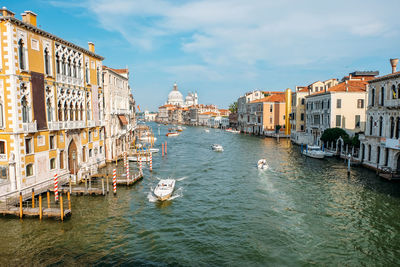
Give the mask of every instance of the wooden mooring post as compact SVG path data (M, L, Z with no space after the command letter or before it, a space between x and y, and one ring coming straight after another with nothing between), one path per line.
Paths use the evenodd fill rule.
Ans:
M42 203L42 196L40 193L39 198L39 218L41 221L43 216Z
M23 206L22 199L22 192L20 192L19 201L19 205L20 211L19 209L20 213L20 219L24 218L23 217L23 208L22 204Z
M105 190L104 183L104 179L100 180L102 181L102 194L105 195Z
M71 205L70 192L67 193L68 203L68 208L72 213Z
M35 208L35 197L34 188L32 188L32 208Z
M109 192L109 175L107 171L106 175L106 179L107 191L107 195Z
M47 190L47 204L49 210L50 208L50 192L51 191Z
M63 202L63 194L64 193L60 192L60 211L61 221L63 221L64 217Z

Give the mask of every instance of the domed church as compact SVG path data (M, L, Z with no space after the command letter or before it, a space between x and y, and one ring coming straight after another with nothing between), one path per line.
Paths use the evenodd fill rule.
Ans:
M178 89L176 82L173 87L173 90L169 93L168 97L167 104L175 105L176 106L185 107L198 104L198 100L197 93L193 93L189 92L188 96L185 98L185 102L182 94Z
M183 96L178 90L177 84L175 83L172 91L169 93L168 98L167 104L169 104L179 106L183 106L184 104Z

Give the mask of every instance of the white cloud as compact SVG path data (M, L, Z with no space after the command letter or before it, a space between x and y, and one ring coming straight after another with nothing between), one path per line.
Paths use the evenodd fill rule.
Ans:
M133 47L151 52L164 49L163 45L170 40L183 56L197 58L191 62L187 62L184 68L172 67L167 72L184 71L188 76L196 78L196 74L209 75L211 79L219 79L228 72L235 74L242 73L246 77L257 77L258 75L249 75L250 71L257 71L256 65L273 66L307 66L327 64L339 58L351 58L365 56L375 51L378 46L385 43L384 38L399 39L398 29L400 25L396 12L400 6L398 1L391 0L384 3L376 0L352 1L339 0L330 2L310 0L306 1L226 0L176 1L146 0L84 0L77 2L95 16L101 27L109 31L119 32ZM165 53L170 51L168 46ZM190 70L194 75L189 75Z

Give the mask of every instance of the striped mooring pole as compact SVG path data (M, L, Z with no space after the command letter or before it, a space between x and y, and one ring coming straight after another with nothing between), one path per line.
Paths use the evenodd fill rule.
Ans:
M55 200L57 203L59 199L58 192L58 176L56 173L54 176L54 188Z
M150 153L150 170L152 173L152 153Z
M126 170L126 175L128 181L130 177L129 172L129 164L127 160L127 152L124 152L124 162Z
M142 172L142 159L140 155L139 158L139 171Z
M116 170L114 167L113 172L113 191L115 195L116 193L116 189L117 191L116 184Z

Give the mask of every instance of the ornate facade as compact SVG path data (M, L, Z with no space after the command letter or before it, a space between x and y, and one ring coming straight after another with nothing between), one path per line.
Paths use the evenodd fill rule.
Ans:
M84 174L94 172L105 160L103 110L103 97L101 75L103 57L95 54L94 44L89 42L89 50L85 49L36 27L36 14L28 10L22 14L22 20L16 19L13 12L2 7L0 19L1 36L0 41L0 138L0 194L20 190L28 186L51 183L55 173L64 178L80 179Z

